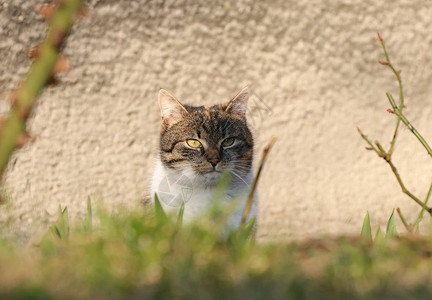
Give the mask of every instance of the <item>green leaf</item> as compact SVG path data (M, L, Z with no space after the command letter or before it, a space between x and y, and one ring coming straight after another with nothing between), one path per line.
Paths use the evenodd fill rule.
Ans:
M84 226L83 224L84 230L84 231L89 232L93 231L92 230L92 208L91 201L90 197L88 197L87 206L87 212L86 216L84 220Z
M392 213L387 223L386 237L394 237L398 236L396 228L395 220L394 215L394 208L392 212Z
M155 194L154 201L154 205L156 220L163 222L167 220L167 217L165 213L158 197L156 193Z
M371 228L370 217L368 210L364 219L362 228L361 235L365 238L369 240L372 240Z
M57 226L54 224L52 224L41 240L40 247L43 255L47 256L51 255L55 253L56 245L55 243L61 238Z
M57 225L56 224L52 224L49 228L49 232L51 235L51 236L61 239L62 237L62 235Z
M61 205L59 205L58 212L58 216L57 221L50 226L47 232L42 239L40 245L43 253L48 254L53 253L55 247L54 246L55 241L62 240L67 240L69 236L69 232L70 230L69 225L68 210L66 206L62 211Z
M183 223L183 219L185 204L185 202L183 201L178 214L177 221L177 226L180 227L181 227L182 223Z
M384 236L380 228L379 226L376 232L374 241L380 241L384 239Z
M229 244L232 248L234 255L238 258L244 256L251 247L253 243L253 231L255 223L255 217L250 220L243 226L241 226L238 230L231 232L227 239Z
M66 206L62 211L61 206L62 205L59 205L58 212L58 217L57 221L55 225L57 229L60 239L67 239L69 236L69 225L68 210Z
M242 236L245 238L243 239L247 239L252 237L252 233L254 228L256 218L254 217L253 217L245 224L242 232Z

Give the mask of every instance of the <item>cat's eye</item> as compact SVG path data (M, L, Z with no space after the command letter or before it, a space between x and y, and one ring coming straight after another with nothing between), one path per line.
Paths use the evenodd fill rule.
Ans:
M191 147L192 148L200 148L202 144L197 140L193 139L189 139L187 140L186 141L187 145Z
M233 145L235 141L235 138L228 138L224 140L221 144L221 146L225 148L229 147Z

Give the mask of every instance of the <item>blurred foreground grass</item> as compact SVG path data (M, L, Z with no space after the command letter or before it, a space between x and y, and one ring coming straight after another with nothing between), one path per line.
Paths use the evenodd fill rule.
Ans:
M67 210L60 210L58 222L50 227L40 246L33 249L19 247L0 238L0 299L260 299L432 299L432 264L431 260L432 236L409 235L402 237L397 236L393 214L389 221L386 237L379 233L373 242L368 214L362 229L363 236L315 239L288 243L256 244L248 236L248 226L227 238L223 228L226 221L223 213L215 212L196 223L180 226L182 221L171 221L160 211L156 211L156 215L148 212L127 212L110 215L102 211L98 213L96 227L88 215L82 228L74 227L70 230ZM3 123L0 157L1 161L0 176L12 153L23 141L26 121L39 93L53 75L61 44L81 7L81 0L59 1L59 11L52 19L51 25L39 56L33 66L38 72L30 72L28 88L24 83L22 92L15 94L11 117ZM403 94L400 75L391 64L381 36L379 36L387 61L380 63L391 68L398 80L400 88L400 109L389 99L398 118L390 149L386 153L377 142L377 149L359 129L361 136L376 153L389 163L401 119L416 136L420 136L402 114ZM423 216L423 212L432 210L426 207L430 192L424 202L407 192L395 168L391 166L403 190L422 207L418 220ZM419 226L417 220L413 226L405 226L411 231ZM430 148L423 139L419 139L431 155Z
M243 299L432 299L432 264L431 259L432 237L415 235L400 237L378 237L373 243L368 239L360 236L307 240L288 243L258 244L232 236L227 240L221 232L225 220L223 214L217 213L194 224L183 225L181 229L175 221L163 221L152 213L144 212L110 214L98 212L93 225L86 219L84 226L78 225L69 227L62 219L57 222L57 228L68 230L61 235L51 228L40 247L29 249L18 248L11 243L0 242L0 299Z

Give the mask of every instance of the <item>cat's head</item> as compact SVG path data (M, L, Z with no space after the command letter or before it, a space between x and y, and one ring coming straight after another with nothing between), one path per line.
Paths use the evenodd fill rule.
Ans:
M246 87L232 99L224 104L209 106L191 106L182 104L166 90L159 90L159 102L162 119L162 125L160 141L160 159L164 166L172 170L176 170L193 177L192 180L197 180L208 186L216 184L220 178L222 172L229 172L235 177L244 178L251 171L253 152L253 137L247 125L246 117L247 103L250 90Z

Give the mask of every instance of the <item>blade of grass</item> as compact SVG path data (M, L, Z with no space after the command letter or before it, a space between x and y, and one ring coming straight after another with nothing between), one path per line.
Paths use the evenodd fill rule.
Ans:
M185 205L185 202L183 201L180 208L177 219L177 227L181 227L183 222L183 218Z
M160 221L158 222L163 222L167 220L167 217L165 213L158 197L157 193L155 193L154 200L154 205L156 220Z
M67 239L69 236L69 223L68 212L68 208L66 207L62 210L60 205L59 204L58 213L58 218L56 226L59 232L61 240L62 239Z
M256 218L254 217L248 221L245 225L243 229L242 234L245 240L252 237L252 233L255 225Z
M371 226L369 212L367 212L364 219L362 228L361 235L365 238L369 240L372 240Z
M57 238L62 239L62 234L59 229L57 225L56 224L52 224L49 228L49 232L53 235L52 236Z
M269 143L265 148L263 152L259 168L256 176L255 177L252 188L249 194L248 198L243 214L240 227L243 227L245 223L250 212L250 210L252 206L254 195L257 185L258 181L268 154L274 144L277 138L273 137Z
M420 221L423 219L423 216L426 209L426 206L430 198L432 191L432 182L431 184L424 202L424 205L421 210L414 224L414 226L417 230L418 233L418 229Z
M387 223L386 236L385 234L386 239L388 237L396 237L398 236L396 228L395 220L394 215L394 208L389 219Z
M384 239L384 236L379 226L377 230L378 231L376 231L374 240L375 242L380 241Z
M91 201L90 197L88 197L87 202L87 213L84 222L84 231L89 232L93 231L92 230L92 208Z

